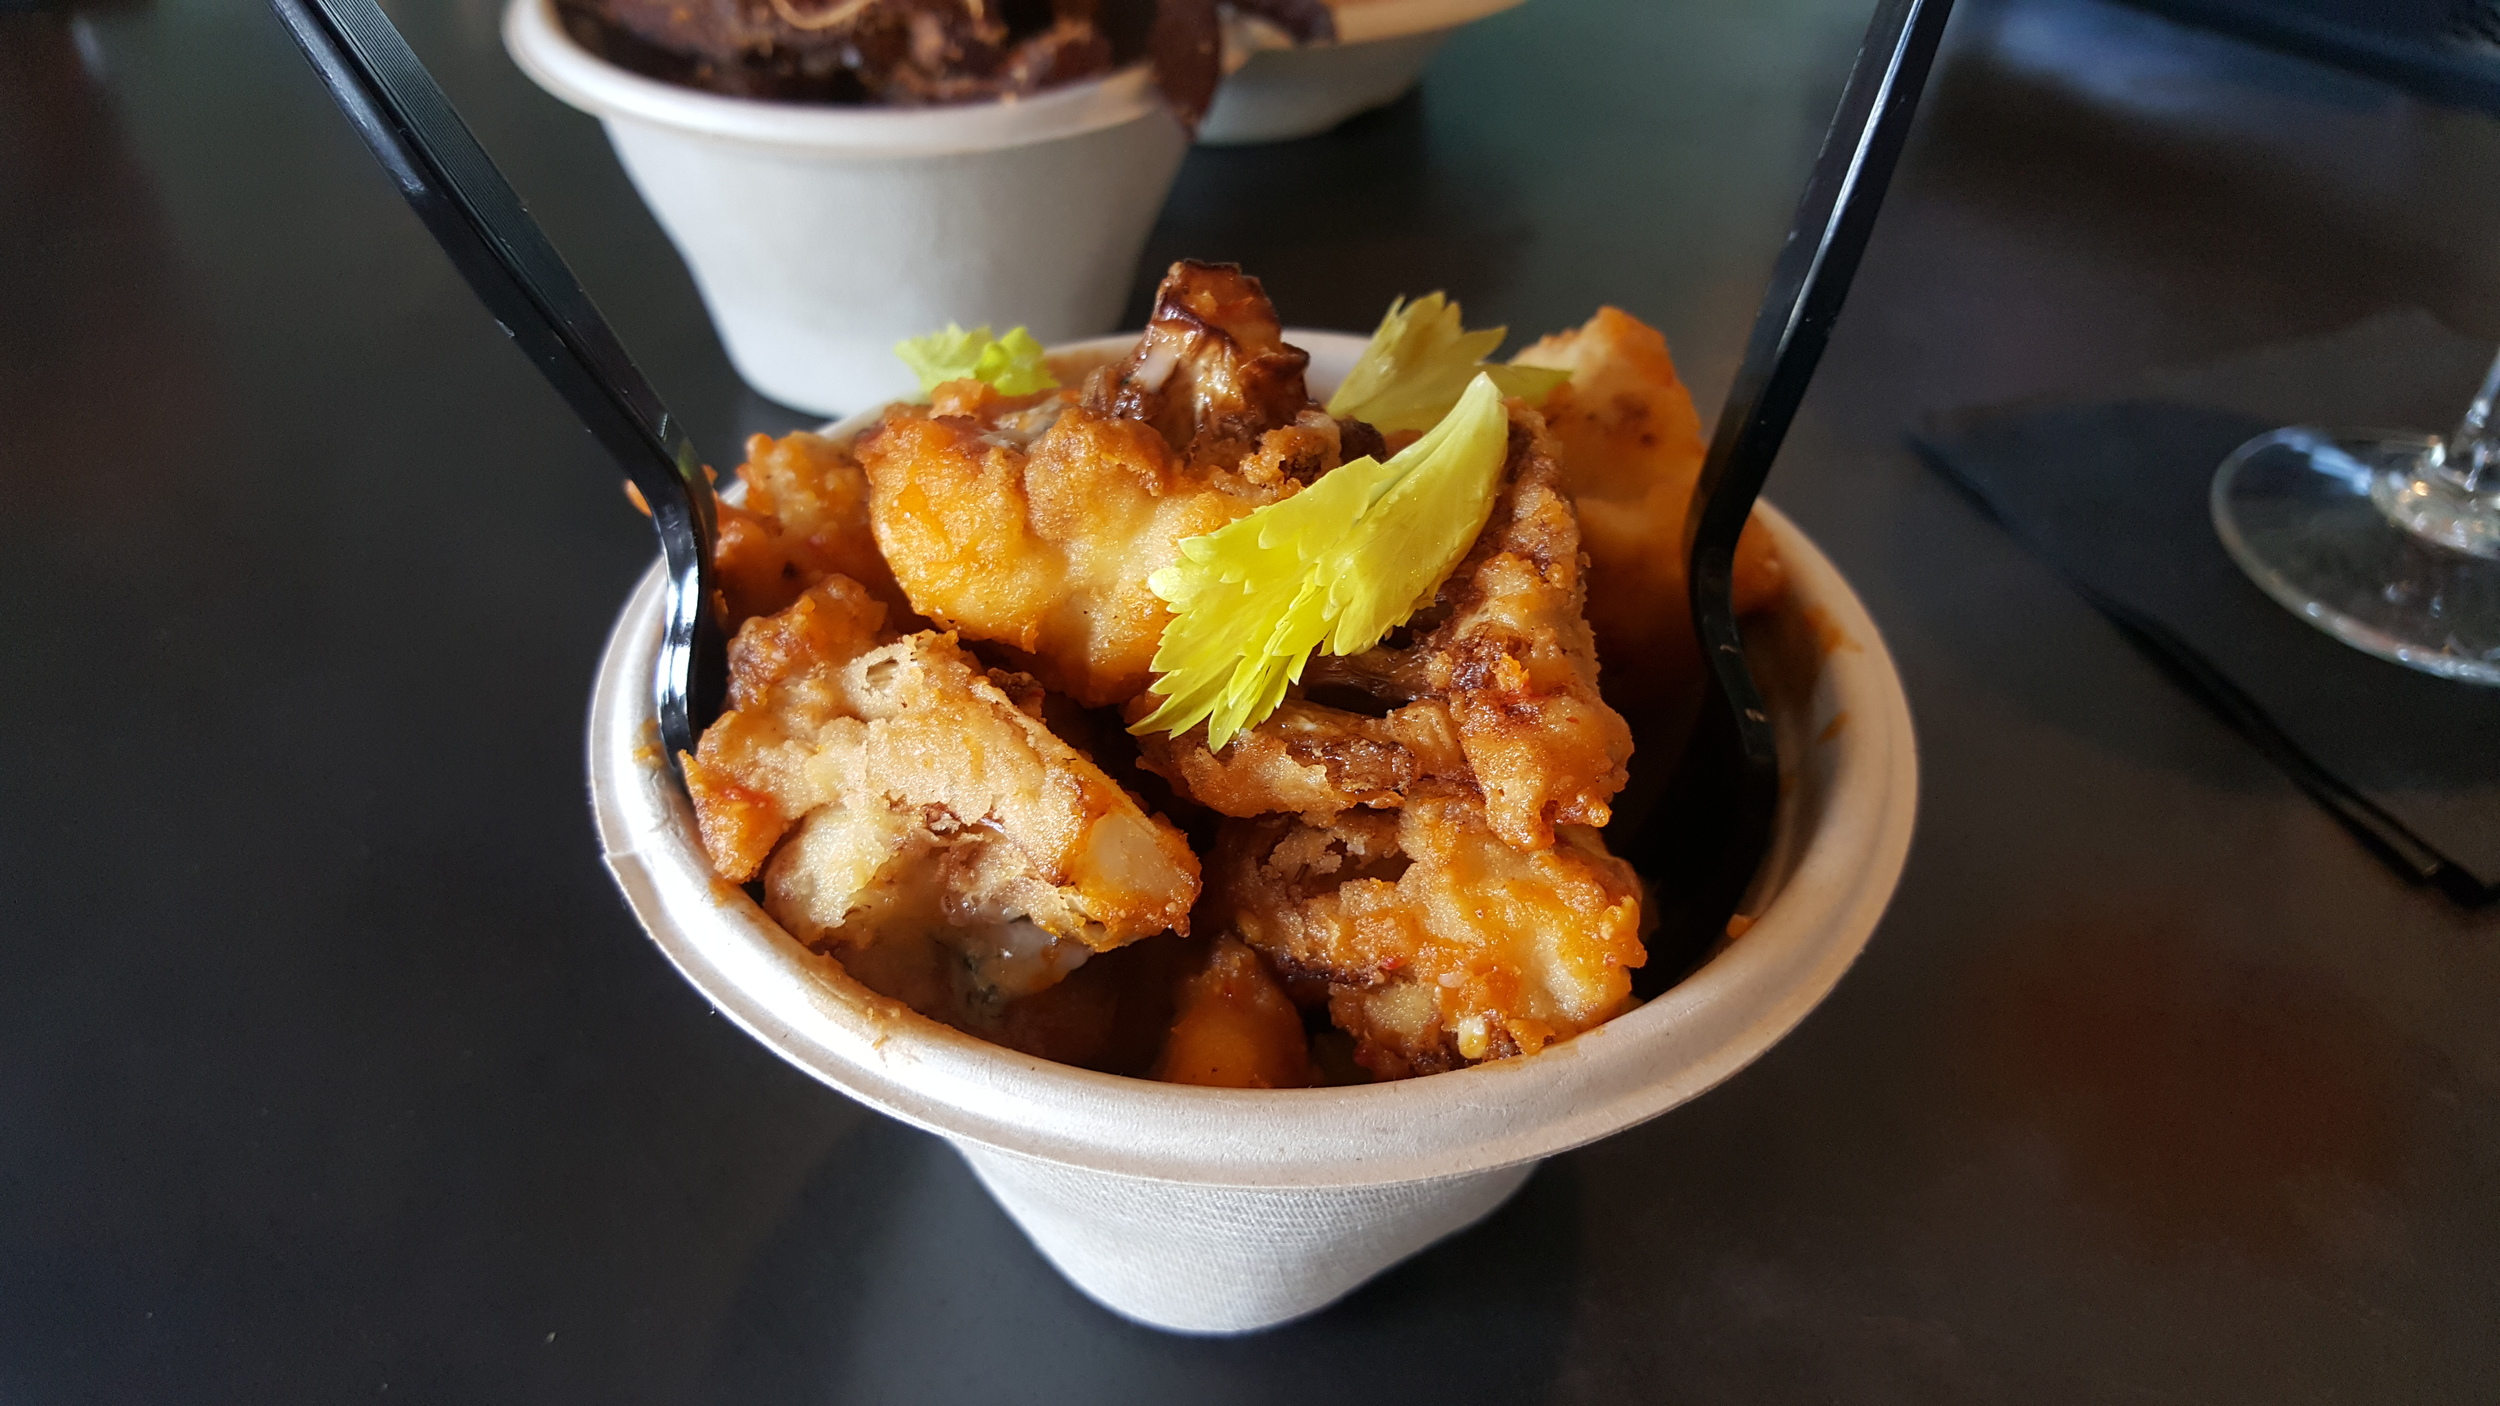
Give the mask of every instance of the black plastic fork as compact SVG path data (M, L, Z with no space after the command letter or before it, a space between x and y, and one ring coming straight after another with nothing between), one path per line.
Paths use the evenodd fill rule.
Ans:
M1873 228L1951 10L1951 0L1880 0L1803 195L1693 492L1684 541L1695 633L1708 665L1708 695L1676 772L1634 849L1652 883L1659 918L1634 987L1643 998L1665 991L1693 969L1728 929L1772 841L1780 789L1779 756L1769 716L1746 661L1731 590L1736 543L1819 362Z
M654 684L660 735L673 766L719 710L725 687L725 641L713 610L716 515L712 488L691 442L665 408L547 238L374 0L271 0L275 10L320 74L327 88L485 305L628 475L651 512L669 575L664 634Z

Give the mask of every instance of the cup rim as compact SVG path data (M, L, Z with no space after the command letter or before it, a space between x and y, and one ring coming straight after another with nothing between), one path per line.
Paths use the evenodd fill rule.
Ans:
M1233 1188L1339 1188L1423 1181L1486 1172L1566 1151L1649 1119L1716 1086L1783 1038L1836 984L1875 930L1906 861L1917 804L1916 747L1901 681L1872 619L1830 562L1787 517L1765 502L1763 515L1788 565L1793 607L1831 640L1822 666L1842 715L1815 745L1833 749L1831 793L1786 878L1739 938L1659 998L1536 1054L1403 1081L1336 1088L1276 1091L1199 1088L1098 1073L1028 1057L924 1018L855 984L836 962L798 945L741 890L712 875L683 794L658 749L649 688L664 580L657 565L640 582L607 642L594 692L588 741L591 797L607 861L634 912L663 952L718 1010L795 1066L883 1112L948 1138L1112 1175ZM1286 337L1312 354L1315 381L1350 364L1365 338L1292 329ZM1054 349L1096 355L1134 344L1131 333ZM854 432L883 409L836 421L830 433Z
M1348 3L1331 4L1339 45L1352 45L1452 29L1521 5L1526 0L1352 0Z
M720 141L851 157L924 157L1007 149L1070 138L1152 116L1172 120L1162 106L1146 64L1133 64L1101 77L1050 89L1031 96L923 107L841 106L728 96L666 82L625 69L586 50L567 33L556 14L554 0L507 0L501 24L503 43L516 65L551 96L605 121L638 121Z

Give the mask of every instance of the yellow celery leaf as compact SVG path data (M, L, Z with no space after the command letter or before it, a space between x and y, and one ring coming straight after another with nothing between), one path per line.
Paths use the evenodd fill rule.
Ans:
M921 384L924 393L950 380L971 378L982 352L992 340L988 326L969 332L950 322L945 330L907 339L895 346L895 353L913 372Z
M1507 331L1502 326L1468 333L1462 326L1460 305L1436 291L1410 303L1394 300L1366 349L1326 407L1331 415L1361 419L1384 431L1424 430L1439 422L1478 374L1490 375L1500 392L1540 404L1554 387L1569 379L1569 373L1541 368L1485 364L1483 359L1499 346Z
M1151 575L1148 586L1174 609L1151 664L1159 676L1150 689L1164 701L1131 731L1182 733L1204 720L1214 750L1273 712L1316 648L1341 656L1361 653L1428 603L1474 542L1489 516L1507 454L1509 418L1494 378L1479 373L1446 417L1385 464L1366 456L1347 463L1288 499L1269 504L1212 533L1182 540L1180 561Z
M1046 367L1044 347L1021 325L995 338L987 325L968 331L951 322L945 330L904 340L894 350L920 381L923 396L948 380L975 379L989 384L1005 395L1023 395L1054 388L1059 384Z

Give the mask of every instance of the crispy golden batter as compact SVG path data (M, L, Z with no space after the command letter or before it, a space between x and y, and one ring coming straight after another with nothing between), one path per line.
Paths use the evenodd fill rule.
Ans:
M1615 696L1624 700L1686 693L1697 686L1699 659L1692 633L1681 542L1690 496L1707 451L1698 416L1659 332L1616 308L1604 307L1581 328L1543 338L1515 356L1516 363L1569 370L1573 380L1552 392L1543 413L1560 451L1563 490L1573 502L1590 563L1588 617ZM1767 531L1754 521L1741 536L1734 569L1735 601L1740 614L1769 607L1784 591L1784 574Z
M1090 705L1121 702L1143 689L1168 610L1147 586L1146 576L1177 558L1177 541L1228 524L1266 499L1221 471L1192 481L1151 427L1069 406L1029 449L997 441L982 421L899 409L860 448L871 483L876 537L915 609L965 636L1012 646L1051 685Z
M1236 736L1221 753L1208 751L1203 725L1178 738L1152 732L1139 738L1140 760L1191 799L1225 816L1248 817L1277 812L1299 813L1320 821L1353 806L1394 808L1420 784L1436 780L1472 790L1473 776L1446 701L1435 698L1420 700L1380 718L1291 697L1261 724ZM1152 707L1152 699L1141 699L1131 710L1141 715Z
M1307 402L1301 379L1302 354L1275 341L1275 320L1255 282L1232 270L1176 265L1149 333L1126 364L1097 372L1080 404L1072 391L1036 401L999 398L965 382L941 388L929 407L898 407L857 450L869 483L875 539L914 609L965 637L1009 646L1042 681L1090 706L1120 705L1144 690L1168 609L1146 584L1150 574L1177 560L1179 540L1215 530L1338 465L1341 449L1339 425Z
M1488 824L1505 841L1524 852L1552 847L1557 825L1605 825L1632 751L1630 728L1599 696L1597 652L1582 614L1584 597L1577 526L1570 504L1558 493L1559 467L1536 413L1515 403L1506 479L1486 527L1430 607L1389 643L1346 660L1315 656L1304 676L1313 694L1350 689L1393 711L1379 719L1305 698L1286 705L1214 756L1207 751L1203 726L1175 739L1146 738L1145 762L1202 804L1236 818L1281 811L1320 817L1348 806L1395 807L1416 790L1480 794Z
M1564 826L1552 848L1524 854L1491 831L1479 803L1465 797L1410 797L1400 813L1347 810L1323 826L1288 817L1227 821L1211 854L1201 926L1239 935L1290 980L1324 990L1332 1021L1357 1039L1356 1060L1380 1078L1399 1078L1537 1050L1603 1022L1630 1002L1629 969L1643 964L1637 882L1627 864L1608 855L1595 829Z
M1153 1076L1166 1082L1241 1088L1304 1088L1315 1081L1300 1013L1253 950L1229 937L1213 944L1203 965L1180 983L1175 1018Z
M1018 676L985 671L947 636L927 631L892 640L881 629L885 609L854 581L833 575L781 613L748 622L732 645L730 709L708 729L685 770L702 834L718 873L736 883L763 872L768 910L801 941L835 951L862 982L932 1014L973 1015L1052 984L1089 955L1168 929L1186 930L1199 867L1182 834L1136 801L1039 722L1040 691Z
M797 432L778 440L756 434L746 443L748 461L737 470L746 487L743 506L720 501L716 561L731 629L756 616L773 614L789 606L802 592L833 574L848 576L902 615L908 604L877 548L869 523L867 479L854 458L834 441L812 433Z

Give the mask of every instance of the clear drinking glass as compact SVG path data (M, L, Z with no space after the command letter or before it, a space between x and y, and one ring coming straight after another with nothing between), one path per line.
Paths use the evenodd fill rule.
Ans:
M2495 397L2500 395L2500 361L2495 363L2455 432L2446 439L2418 432L2284 428L2249 441L2224 461L2211 487L2211 512L2218 534L2231 555L2259 586L2294 613L2354 647L2436 675L2500 685L2500 431L2491 425Z

